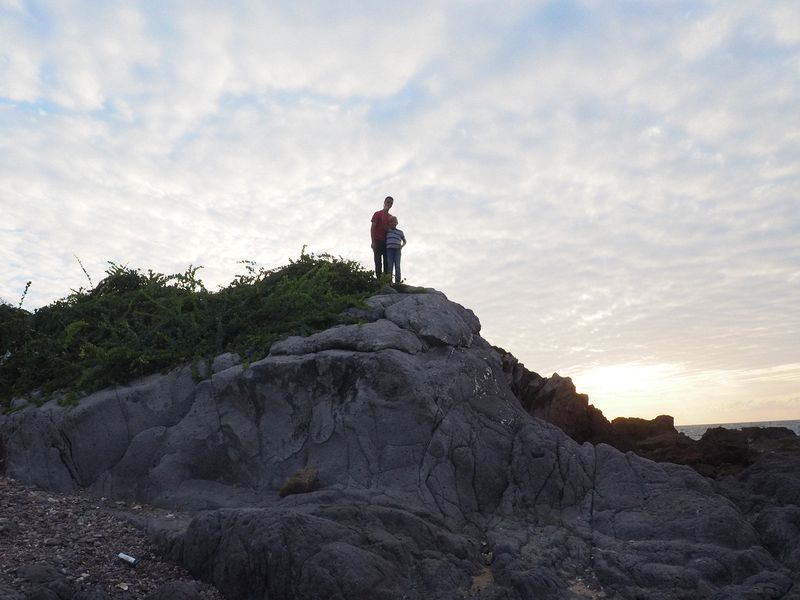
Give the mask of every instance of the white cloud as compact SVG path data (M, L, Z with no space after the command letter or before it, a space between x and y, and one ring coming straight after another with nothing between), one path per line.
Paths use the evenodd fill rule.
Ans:
M0 29L0 45L0 85L0 89L3 96L13 101L33 101L39 96L41 87L39 72L40 56L36 49L26 48L14 48L14 38L1 28Z
M731 3L727 5L720 5L714 10L702 18L687 26L680 34L677 40L677 47L682 57L687 60L695 60L703 58L713 51L721 47L732 34L733 30L746 15L741 4Z
M297 255L303 244L371 264L367 219L391 193L410 244L404 252L404 274L413 282L438 287L478 313L489 341L506 347L537 372L567 375L624 364L672 365L713 376L797 362L796 353L800 226L795 194L800 176L800 132L795 124L800 85L792 75L800 61L795 3L782 2L757 11L746 3L706 6L704 15L685 15L670 4L627 13L622 4L586 4L574 9L545 3L393 4L368 10L351 5L238 3L140 10L112 2L90 12L79 2L13 12L0 37L0 133L0 199L3 211L0 296L13 301L31 278L30 305L42 304L87 283L72 254L79 255L96 282L109 260L173 273L201 263L209 287L229 282L242 258L274 267ZM661 399L656 412L670 411Z
M791 0L782 0L784 1L771 3L767 8L767 12L772 22L774 29L775 37L780 43L790 46L800 44L800 8L796 3Z
M326 96L345 97L353 96L372 97L386 97L398 92L423 65L425 61L439 46L444 20L441 12L434 7L417 6L412 9L403 9L401 5L389 10L347 13L332 22L325 13L305 12L293 15L295 8L284 10L253 5L250 17L255 25L246 29L235 48L242 61L238 62L240 80L273 89L305 90Z

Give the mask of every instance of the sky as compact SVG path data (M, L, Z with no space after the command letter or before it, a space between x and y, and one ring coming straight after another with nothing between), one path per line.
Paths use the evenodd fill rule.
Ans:
M408 242L401 263L407 283L434 287L478 314L483 336L543 376L566 375L608 417L673 415L678 424L800 419L800 4L795 0L746 1L646 0L326 2L0 0L0 298L17 306L31 280L23 306L33 310L101 279L109 262L172 274L196 265L209 290L229 283L248 259L270 269L308 252L335 254L371 266L369 220L388 194Z

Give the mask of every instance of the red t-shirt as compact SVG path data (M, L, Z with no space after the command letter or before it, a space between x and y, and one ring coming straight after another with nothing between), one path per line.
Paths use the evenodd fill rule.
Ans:
M385 240L386 232L390 217L389 213L382 210L379 210L373 214L371 221L375 224L375 231L374 236L376 240Z

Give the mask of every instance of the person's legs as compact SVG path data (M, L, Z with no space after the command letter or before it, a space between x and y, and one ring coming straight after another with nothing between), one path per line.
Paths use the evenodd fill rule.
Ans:
M400 266L401 260L401 250L402 249L398 248L394 250L396 253L394 262L395 280L397 284L401 283L401 270ZM391 271L388 272L391 273Z
M385 240L375 240L373 249L376 277L380 278L384 271L383 267L386 261L385 253L386 255Z
M400 268L401 248L387 248L387 263L385 272L391 276L393 270L395 274L395 283L400 283L401 279Z
M397 250L396 248L386 248L386 264L385 273L391 276L393 267L395 263Z

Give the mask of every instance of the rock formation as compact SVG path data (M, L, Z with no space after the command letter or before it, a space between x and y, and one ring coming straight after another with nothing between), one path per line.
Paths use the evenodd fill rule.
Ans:
M571 379L555 374L548 379L526 369L514 356L500 348L495 348L500 356L507 382L522 405L529 414L555 424L577 442L606 443L624 452L632 451L639 455L655 461L689 465L704 476L715 478L740 473L766 454L778 453L790 455L800 455L800 438L791 430L780 427L759 428L753 427L736 430L720 428L709 429L700 440L694 440L676 430L673 417L663 414L650 420L633 417L619 417L609 422L600 410L590 404L587 395L578 393Z
M214 583L227 598L386 600L460 599L703 598L799 598L797 535L780 529L781 522L796 525L796 470L781 464L785 477L771 483L770 495L753 501L771 467L754 467L746 479L727 481L724 490L686 466L657 463L603 444L581 444L530 412L554 410L517 400L498 352L482 338L476 315L440 294L386 294L371 298L366 309L352 313L364 322L274 344L268 357L247 366L219 360L215 374L196 382L188 368L92 395L72 409L51 403L0 417L0 434L8 475L52 489L88 488L104 495L201 512L183 526L148 523L166 552L198 577ZM558 397L564 380L539 387L540 397ZM293 477L310 484L279 494Z
M526 411L533 416L554 424L579 443L589 442L596 443L602 442L609 443L617 437L611 425L600 410L589 403L588 395L577 392L571 379L554 374L549 379L530 371L511 354L498 347L494 347L501 359L503 369L509 386Z

